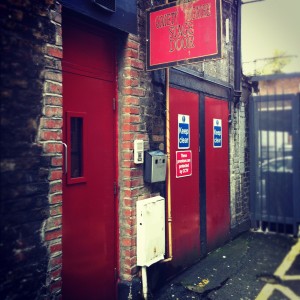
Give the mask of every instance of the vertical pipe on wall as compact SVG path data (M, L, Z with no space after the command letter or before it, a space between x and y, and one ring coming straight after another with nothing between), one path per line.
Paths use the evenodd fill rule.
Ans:
M165 72L166 88L166 127L167 149L167 158L168 162L167 163L168 173L167 178L168 176L167 189L167 211L168 231L168 258L163 261L166 262L172 260L172 224L171 203L171 182L170 161L170 109L169 88L169 68L166 68Z
M235 67L234 82L234 103L236 104L240 101L241 93L241 4L242 4L241 0L237 0L237 4L236 23L236 32L235 51L234 56L235 60L234 63Z
M162 262L167 262L172 260L173 253L172 234L172 224L171 203L171 182L170 161L170 109L169 88L169 69L168 66L165 70L166 95L166 128L167 150L167 179L168 177L167 186L167 211L168 233L168 257ZM166 4L170 1L166 0Z

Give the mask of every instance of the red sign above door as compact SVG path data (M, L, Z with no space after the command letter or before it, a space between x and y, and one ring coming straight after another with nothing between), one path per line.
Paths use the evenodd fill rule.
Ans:
M152 70L177 65L195 62L203 60L221 58L221 34L220 30L221 24L221 15L220 0L191 0L189 1L177 1L161 6L159 6L147 11L147 69Z

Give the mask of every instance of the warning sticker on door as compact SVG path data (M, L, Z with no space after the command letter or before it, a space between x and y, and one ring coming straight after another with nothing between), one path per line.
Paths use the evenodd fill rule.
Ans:
M176 151L176 178L184 177L193 175L192 174L192 151L190 150L186 151Z
M213 119L213 147L216 148L221 148L222 146L222 120L220 119Z
M191 116L187 115L178 114L178 149L188 149L190 146L190 117Z

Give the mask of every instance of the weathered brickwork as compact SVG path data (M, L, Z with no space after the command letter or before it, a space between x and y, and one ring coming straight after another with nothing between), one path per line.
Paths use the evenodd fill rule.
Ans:
M1 274L0 299L40 299L60 289L61 243L61 201L62 157L61 153L62 125L62 90L61 61L62 53L60 19L60 7L53 1L1 1L1 8L1 170Z
M242 230L247 229L249 225L250 211L250 166L249 153L250 149L249 138L249 124L248 120L249 112L249 98L251 91L250 85L245 77L242 84L242 94L241 101L236 105L231 104L232 116L232 123L230 127L230 137L229 141L230 149L230 195L231 217L231 228L233 236L237 234Z
M119 93L118 98L119 120L119 166L120 170L119 175L119 182L120 190L119 194L120 200L119 210L120 230L120 271L121 279L126 280L131 280L136 271L135 256L136 258L135 223L136 217L134 208L136 199L141 195L145 194L143 182L143 172L142 165L135 165L133 162L133 147L134 139L142 139L147 145L149 136L146 133L146 126L142 112L142 100L146 97L146 91L142 84L141 80L144 70L144 63L142 59L139 39L133 35L129 35L124 50L124 59L120 61L119 70Z
M139 270L136 265L136 201L158 194L164 186L163 184L157 184L152 186L145 184L143 176L143 165L134 164L133 159L133 148L135 139L140 139L144 141L144 150L155 149L165 150L165 101L163 92L152 83L152 74L145 69L146 54L145 43L145 11L150 5L145 1L139 1L138 10L138 16L139 32L138 36L129 35L125 42L124 55L118 55L122 58L118 65L119 73L119 93L118 97L119 115L119 209L120 235L120 279L126 281L131 281L135 275L136 277Z
M39 129L38 140L43 148L43 156L47 157L50 161L48 176L50 187L48 196L49 216L43 223L42 232L42 236L49 256L46 281L45 283L47 295L55 296L59 297L61 293L62 281L61 277L62 261L62 198L63 155L62 133L63 119L63 102L62 93L63 89L62 80L62 64L61 66L62 53L61 4L55 2L49 10L49 22L54 28L54 32L53 39L44 45L44 54L46 63L43 74L44 78L43 103L43 109Z
M223 21L221 30L222 38L221 50L222 52L222 57L223 58L190 65L189 67L200 72L203 72L204 75L207 75L229 84L233 84L234 78L234 47L236 27L236 8L233 0L229 1L222 1L222 15ZM225 21L227 18L229 21L229 31L228 33L230 42L226 43L226 32Z

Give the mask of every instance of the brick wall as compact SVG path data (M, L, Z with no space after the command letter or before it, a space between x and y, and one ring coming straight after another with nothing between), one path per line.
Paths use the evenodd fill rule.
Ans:
M49 216L43 223L41 235L48 252L48 264L46 281L45 283L47 295L60 295L62 283L61 279L62 257L62 179L63 172L62 169L63 164L62 125L63 127L62 69L61 61L62 57L62 38L61 15L61 5L56 2L50 8L48 12L50 24L54 29L52 40L46 41L44 48L45 64L43 74L44 83L43 88L43 106L38 135L38 140L43 148L43 156L50 160L48 172L49 189L48 198Z
M135 139L143 139L145 150L161 149L165 150L165 115L164 96L160 88L153 85L152 78L152 73L146 72L145 67L146 56L145 41L145 12L146 8L150 7L148 1L138 1L138 14L139 34L136 36L131 34L125 37L123 43L124 47L119 54L120 61L118 62L119 78L118 84L119 88L118 102L119 147L119 200L120 246L120 280L126 282L130 281L136 276L139 270L136 265L136 211L135 209L136 201L156 195L164 191L164 184L149 185L144 183L143 174L143 164L134 164L133 159L133 148Z
M232 123L230 127L230 136L229 140L230 146L230 197L231 219L231 233L233 237L240 232L249 228L250 214L250 166L249 153L250 149L249 138L249 97L251 93L251 88L247 78L243 78L242 87L242 95L241 100L237 105L231 104L232 118Z
M130 34L125 43L124 55L121 55L122 59L119 66L119 93L118 97L119 121L119 198L120 246L120 279L131 281L133 275L137 273L136 264L136 242L135 238L136 234L135 219L136 221L135 206L135 201L142 195L150 195L150 191L146 190L143 183L143 172L142 165L135 165L133 162L133 144L134 139L142 139L145 143L145 147L148 147L149 141L149 137L146 132L145 116L142 115L142 107L143 101L148 95L145 84L146 80L144 72L144 63L139 38Z
M218 59L190 65L189 68L202 72L206 75L216 78L224 83L233 84L234 78L234 47L236 27L236 8L234 4L234 0L227 1L222 1L222 15L223 21L221 30L222 40L221 48L222 54L222 58ZM230 42L226 43L226 33L225 20L229 19L229 41Z
M1 238L0 249L1 253L0 290L0 299L40 299L49 294L49 286L53 290L59 276L59 256L55 256L61 248L59 242L61 218L61 167L62 163L61 144L62 110L60 60L62 55L61 46L60 14L59 7L51 0L44 1L2 1L0 5L1 11L1 154Z

